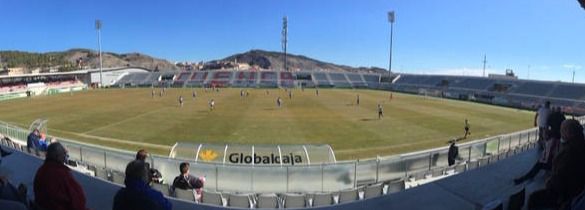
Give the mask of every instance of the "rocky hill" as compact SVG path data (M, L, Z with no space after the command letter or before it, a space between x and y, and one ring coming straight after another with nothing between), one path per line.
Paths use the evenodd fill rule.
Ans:
M23 67L27 73L35 70L47 71L50 69L57 69L60 71L69 71L83 69L93 69L99 67L99 59L97 51L86 49L72 49L62 52L57 52L37 53L17 51L0 51L0 67L14 68L15 67ZM233 55L226 58L205 63L202 68L206 70L225 69L230 69L237 66L236 62L240 64L245 63L250 66L262 69L283 69L283 64L284 54L280 52L275 52L260 50L253 50ZM185 69L199 69L199 67L187 68L182 64L178 66L166 60L152 57L141 53L130 53L120 54L108 52L103 52L103 68L116 67L141 67L146 69L163 71ZM295 70L355 72L384 73L385 69L374 67L353 67L325 62L299 55L287 54L288 70Z
M99 57L96 51L85 49L72 49L62 52L33 53L18 51L0 51L0 66L5 66L9 68L18 67L23 67L28 71L36 69L43 69L56 68L60 71L66 71L77 70L83 68L99 68ZM103 68L128 66L133 67L140 67L153 70L157 69L162 70L179 70L174 64L165 60L138 53L133 53L119 54L108 52L103 52L102 55Z
M339 65L321 61L300 55L287 54L288 70L322 70L331 71L354 72L384 73L386 70L381 68L373 67L352 67L343 65ZM217 61L212 61L216 63L226 63L231 62L246 63L252 66L257 66L263 69L284 69L284 54L280 52L275 52L260 50L252 50L247 52L233 55Z

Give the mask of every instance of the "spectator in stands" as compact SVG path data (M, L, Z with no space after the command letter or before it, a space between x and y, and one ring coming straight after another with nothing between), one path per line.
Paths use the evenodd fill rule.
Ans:
M125 172L125 187L119 190L114 197L113 210L128 210L137 209L168 210L172 209L172 204L164 197L162 193L151 188L148 183L148 168L144 161L134 160L127 165Z
M552 113L550 115L547 123L549 127L548 132L549 137L554 136L558 138L560 138L560 133L561 125L564 120L566 120L565 116L562 112L560 107L556 107L552 109Z
M143 161L148 169L149 175L149 182L160 183L162 183L163 179L162 178L162 174L157 169L151 168L149 163L146 161L148 157L148 153L145 149L141 149L137 152L136 156L136 160Z
M6 177L0 176L0 206L4 209L27 209L27 198L26 187L21 183L18 188L11 184Z
M25 209L26 209L27 203L27 190L25 186L21 183L17 188L9 182L8 177L0 176L0 206L10 209L13 205L15 210L17 205ZM2 162L3 157L10 155L13 152L5 151L0 146L0 165Z
M67 151L59 142L49 145L44 163L37 171L34 180L34 193L37 205L43 209L60 210L67 210L69 209L82 210L86 209L86 199L83 190L72 174L69 168L64 163L67 156Z
M527 180L532 178L537 175L540 170L551 170L553 161L553 159L556 155L560 143L561 135L561 125L565 118L561 111L560 107L550 109L553 111L550 115L547 123L549 127L547 137L548 137L545 141L545 148L542 152L541 156L537 162L528 173L514 180L515 184L519 184Z
M551 132L548 139L545 142L545 149L542 151L541 156L529 172L522 176L518 178L514 179L514 183L517 185L522 183L527 180L532 179L537 175L540 170L544 170L548 171L552 169L553 160L557 152L560 141L560 131L558 132Z
M47 139L45 134L43 133L42 132L38 141L39 145L38 150L41 151L46 152L48 147L49 143Z
M12 152L5 150L1 147L0 148L0 165L2 162L2 160L4 157L9 155L13 153Z
M175 178L173 182L172 188L173 190L176 188L188 190L186 189L201 189L203 186L203 179L198 178L189 174L190 172L190 164L187 162L182 162L179 167L180 175L176 177Z
M547 170L547 171L552 169L553 159L555 157L558 150L558 145L560 144L561 134L561 123L565 120L565 116L561 113L560 106L555 108L551 108L552 112L549 116L547 123L549 127L547 130L547 138L544 142L544 149L542 152L541 156L537 162L528 173L520 177L515 179L514 182L516 185L522 183L527 180L534 178L540 170Z
M136 156L136 160L140 160L146 162L146 160L148 157L148 153L145 149L141 149L137 152Z
M539 134L538 144L540 149L544 149L544 142L547 138L548 123L548 119L551 113L550 106L550 101L546 101L543 107L542 107L538 109L534 119L534 126L538 126Z
M569 205L570 201L580 193L584 189L585 183L585 167L582 166L585 164L585 138L583 132L583 128L577 120L570 119L563 122L561 126L561 143L559 152L553 161L551 177L547 181L543 190L536 191L529 196L528 209L551 208L563 209Z
M40 147L40 141L39 143L40 137L40 133L38 129L34 129L33 132L30 133L27 138L27 148L29 152L34 151L38 151Z
M459 156L458 149L458 148L455 143L456 141L457 140L452 140L450 146L449 145L448 156L448 165L450 166L454 165Z

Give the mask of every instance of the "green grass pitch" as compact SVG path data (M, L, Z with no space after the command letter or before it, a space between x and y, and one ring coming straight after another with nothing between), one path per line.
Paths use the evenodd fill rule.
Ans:
M26 127L34 120L40 118L48 119L49 134L100 145L132 150L143 148L155 153L167 155L171 146L178 141L211 143L278 144L331 144L338 159L354 159L409 152L447 145L448 140L462 137L465 118L470 121L472 135L464 141L517 131L531 127L533 116L531 112L474 103L395 93L391 99L388 91L337 89L319 89L319 97L315 93L315 89L293 90L293 96L290 100L286 91L279 89L248 89L250 97L240 97L240 89L222 89L218 92L206 92L202 89L176 88L168 89L163 97L158 96L160 89L156 89L156 97L151 97L151 88L119 89L97 90L0 102L0 120ZM378 120L377 103L383 104L385 118ZM215 110L209 111L208 101L213 98L217 104ZM278 108L275 101L279 95L283 100L283 106ZM184 106L180 107L178 101L180 94L185 98ZM191 97L194 89L197 93L197 99ZM356 105L356 97L359 93L360 105Z

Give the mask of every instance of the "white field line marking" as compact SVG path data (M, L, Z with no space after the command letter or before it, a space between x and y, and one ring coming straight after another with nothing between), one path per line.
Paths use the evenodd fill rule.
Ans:
M146 112L120 121L106 125L107 126L98 127L85 132L79 134L85 135L93 132L96 131L107 128L117 125L139 118L153 113L158 112L162 110L168 108L166 107L162 107L162 108Z

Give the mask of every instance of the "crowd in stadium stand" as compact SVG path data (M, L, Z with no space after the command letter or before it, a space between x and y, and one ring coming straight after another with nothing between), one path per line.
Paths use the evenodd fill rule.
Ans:
M26 88L27 87L27 83L25 82L11 82L9 83L0 83L0 92L12 92L17 90Z
M514 182L517 185L534 178L542 169L550 172L545 175L545 185L544 189L533 192L530 196L528 202L528 209L539 209L543 208L564 209L583 209L585 202L585 178L585 169L583 166L585 163L585 138L583 128L579 121L572 119L566 119L560 108L551 108L548 101L536 112L534 125L539 127L539 149L542 153L536 164L524 175L515 179Z

